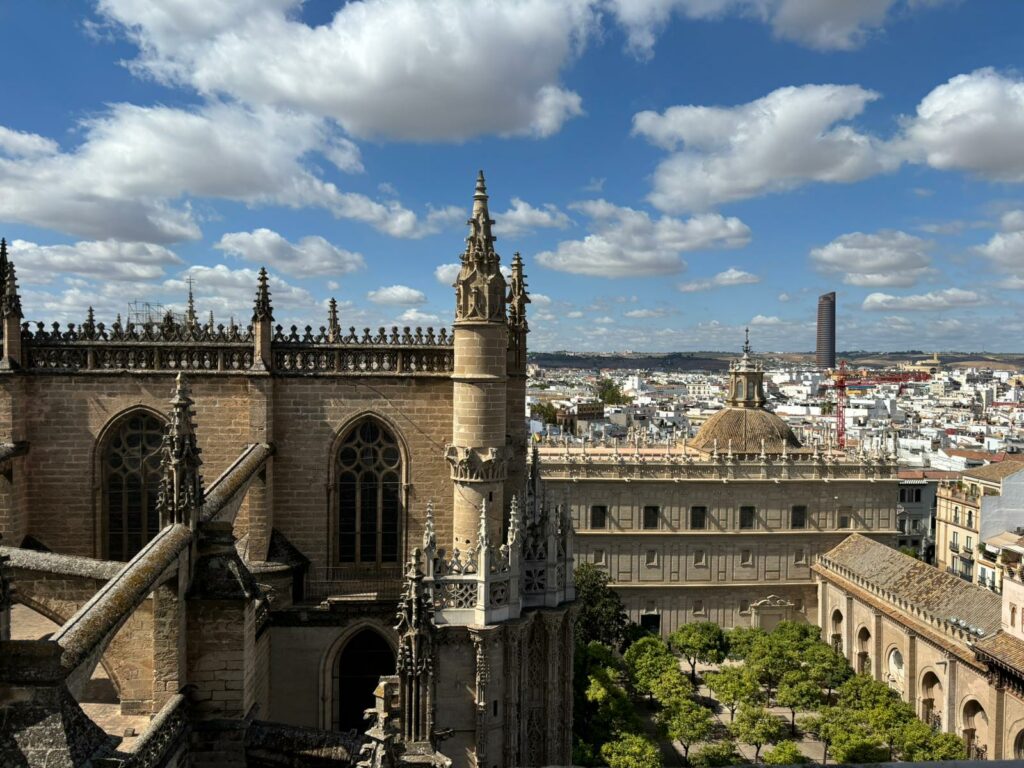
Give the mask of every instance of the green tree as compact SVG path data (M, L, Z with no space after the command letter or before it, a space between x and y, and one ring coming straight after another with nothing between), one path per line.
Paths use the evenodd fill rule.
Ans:
M712 731L714 722L712 714L708 709L689 699L685 699L676 703L672 710L666 711L667 717L663 719L663 723L670 738L679 742L683 749L684 759L688 764L690 748L695 744L706 740Z
M735 627L725 632L728 658L738 661L744 661L752 648L756 640L766 634L763 629L751 627Z
M690 762L693 768L721 768L738 765L745 762L738 752L735 743L729 740L725 740L707 744L696 752Z
M666 671L672 668L678 668L678 662L664 641L660 637L649 635L638 640L627 649L623 657L632 682L637 692L649 696L653 694L652 686Z
M821 705L821 689L817 683L809 678L802 670L795 670L785 674L779 684L776 699L777 705L791 709L791 734L796 736L796 712L817 710Z
M849 710L858 710L873 709L899 699L897 694L886 685L865 674L859 674L851 677L838 688L838 705Z
M919 761L933 761L962 760L966 758L966 746L963 740L954 733L933 732L931 739L925 750L912 758Z
M557 408L552 402L539 402L531 406L531 416L535 419L539 420L544 424L557 424Z
M803 662L810 678L826 691L826 702L830 702L834 690L852 676L853 672L844 656L823 643L818 643L808 648L803 655Z
M742 666L724 666L717 672L709 673L704 677L709 688L713 691L719 702L729 710L731 719L734 719L737 707L742 704L753 704L760 703L761 695L761 689L755 677L746 669Z
M827 763L830 752L834 744L844 738L844 734L855 726L853 719L847 710L837 707L828 706L824 708L816 715L801 718L801 726L806 732L811 734L821 742L824 750L823 759L823 765Z
M737 714L729 726L729 730L738 741L751 745L755 748L755 762L759 757L761 748L767 744L773 744L781 739L785 729L783 723L765 708L761 706L741 705Z
M868 726L872 734L885 745L888 750L888 760L893 760L897 745L904 736L905 729L916 717L912 707L901 700L894 698L864 711Z
M809 758L804 755L800 750L796 742L792 740L785 740L780 742L773 748L764 755L763 762L768 765L798 765L810 762Z
M784 635L767 634L756 639L746 659L746 665L765 688L769 700L771 700L774 689L786 673L798 669L800 665L799 649L792 640Z
M717 664L724 660L726 651L725 637L720 627L713 622L696 622L683 625L670 636L671 647L684 656L691 667L691 679L696 682L696 665L698 661L709 664Z
M684 675L676 662L673 666L667 669L650 684L651 692L663 709L671 710L681 701L688 700L692 697L694 690L690 681Z
M813 646L821 644L821 630L815 625L790 621L780 621L772 631L771 635L780 638L793 645L798 651L802 652Z
M595 396L602 402L607 405L612 405L625 404L631 402L631 398L627 397L622 391L621 387L613 380L609 378L602 378L597 381L594 388Z
M914 547L905 546L899 548L898 551L903 554L919 560L920 558L920 554L918 550Z
M583 563L575 568L576 605L579 611L575 627L576 641L584 645L594 641L618 649L624 638L629 620L620 597L609 585L608 575L604 571L590 563Z
M618 733L639 730L641 725L625 687L626 674L623 662L611 648L594 641L585 646L577 644L574 659L574 762L581 765L603 765L599 750L600 745L611 739Z
M661 768L661 760L658 748L653 742L640 735L629 733L625 733L601 746L600 751L601 756L610 768Z

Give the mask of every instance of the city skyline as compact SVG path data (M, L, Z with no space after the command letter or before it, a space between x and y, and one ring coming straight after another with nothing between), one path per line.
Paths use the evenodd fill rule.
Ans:
M85 7L24 3L0 10L8 41L8 64L0 79L8 103L0 128L0 232L10 241L28 320L74 322L89 303L107 323L133 299L182 307L192 278L200 312L247 322L258 267L268 266L279 323L322 324L329 296L338 297L342 326L451 325L453 238L464 232L466 193L478 168L487 173L503 264L521 251L532 295L531 350L736 351L749 324L757 351L813 350L817 296L836 290L836 349L1018 351L1024 266L1024 156L1016 138L1024 124L1024 87L1012 34L1024 10L1010 3L885 2L808 14L793 2L600 0L550 3L250 2L221 7L181 0L174 15L155 14L131 0L103 0ZM393 44L378 45L385 28Z

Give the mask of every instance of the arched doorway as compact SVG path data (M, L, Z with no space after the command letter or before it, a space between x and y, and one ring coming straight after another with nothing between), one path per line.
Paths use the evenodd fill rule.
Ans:
M396 660L393 650L385 638L372 628L365 628L358 631L345 645L335 659L333 671L333 700L335 704L332 715L332 728L343 732L352 729L362 732L367 726L364 717L365 710L374 706L374 692L381 676L394 674L396 670Z
M1022 730L1016 736L1013 743L1013 757L1016 759L1024 759L1024 730Z
M934 672L929 671L923 675L921 685L922 698L921 705L921 719L936 730L942 730L942 706L943 690L941 682Z
M831 634L830 638L832 647L837 653L844 653L842 636L843 622L843 615L841 611L837 609L833 611L831 619Z
M862 627L859 631L857 637L857 644L858 654L856 671L860 674L870 674L870 653L871 633L866 627Z
M963 727L962 735L967 747L967 759L972 760L986 760L989 735L987 714L981 704L976 700L972 699L964 705L962 717Z

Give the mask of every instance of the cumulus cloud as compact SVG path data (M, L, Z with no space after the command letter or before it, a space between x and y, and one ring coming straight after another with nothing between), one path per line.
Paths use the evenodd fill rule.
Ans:
M240 1L175 0L172 12L147 0L99 0L99 11L108 23L128 35L140 49L132 67L169 84L189 85L205 96L230 96L246 103L270 105L333 118L352 136L416 140L461 140L485 134L550 135L583 111L579 95L560 84L560 73L582 49L598 23L597 0L526 0L514 3L496 3L485 0L366 0L343 4L328 23L311 28L298 17L299 0Z
M974 251L991 261L994 267L1002 272L1017 273L1012 277L1002 282L1001 287L1017 289L1024 285L1024 210L1014 210L1003 213L1000 220L1000 231L996 233L985 243L975 247Z
M1016 182L1024 181L1024 143L1020 140L1024 132L1024 80L1000 73L990 67L956 76L934 89L919 103L915 114L902 120L902 134L897 143L910 158L941 170L963 170L992 180Z
M694 281L679 284L678 289L685 293L704 291L716 288L747 284L755 284L760 282L761 277L745 271L730 267L725 271L718 273L708 280Z
M666 316L668 310L660 309L638 309L624 312L625 317L633 319L648 319Z
M976 306L984 304L984 298L975 291L956 288L949 288L923 294L898 296L877 292L869 294L863 301L862 309L869 311L933 311Z
M860 47L872 32L882 27L894 6L912 9L941 3L943 0L794 0L610 0L610 10L626 31L628 47L641 58L652 55L658 33L675 14L690 19L716 19L730 14L756 18L770 25L775 37L796 42L818 50L851 50Z
M552 228L564 229L570 225L571 221L567 215L552 204L546 204L538 208L517 197L512 197L511 206L507 211L495 215L494 233L508 237L512 237L532 233L535 229Z
M856 232L842 235L826 245L812 250L810 254L810 259L815 268L826 274L842 274L844 284L865 287L911 287L921 279L934 273L928 251L934 246L931 241L916 237L901 231L883 230L874 234Z
M537 255L537 261L546 267L560 271L604 277L649 276L677 273L687 268L681 253L699 250L742 247L750 241L750 229L736 217L727 218L717 214L702 214L685 220L664 216L653 220L646 212L615 205L604 200L594 200L571 205L591 219L592 232L583 239L563 241L552 251L545 251Z
M309 162L314 153L330 154L340 141L324 119L266 108L249 109L236 105L210 104L191 111L159 106L153 108L116 103L105 113L82 122L84 141L72 150L0 158L0 218L53 229L78 236L162 243L199 238L200 230L190 204L192 198L221 198L250 204L324 208L337 217L363 222L396 237L419 237L447 226L457 214L453 207L430 211L422 218L393 200L382 204L361 194L346 193L317 174Z
M6 155L10 157L30 157L54 154L59 151L59 145L51 139L36 134L16 131L0 125L0 155Z
M704 210L721 203L792 189L811 182L843 183L856 181L898 166L898 159L876 138L859 132L845 122L859 115L867 105L880 95L855 85L808 85L780 88L755 101L732 107L674 106L661 113L646 111L633 116L633 133L672 153L656 167L650 201L663 211Z
M351 273L366 267L363 255L334 246L321 236L307 236L293 244L276 232L266 228L259 228L250 232L226 233L214 247L230 255L263 265L269 265L284 273L298 277L308 277Z
M437 314L431 313L427 313L415 308L410 308L402 313L398 318L399 323L406 323L422 325L438 325L442 322L440 318Z
M408 306L424 304L427 298L423 292L404 285L391 285L393 286L382 287L367 294L367 298L374 303L389 305Z
M774 326L783 324L783 322L778 316L767 316L760 314L758 314L751 319L750 324L754 326Z
M442 284L448 286L452 286L457 278L461 267L460 263L446 263L435 268L434 274L437 281Z
M61 275L77 275L97 277L114 281L140 281L163 278L166 267L183 263L181 259L165 247L146 243L121 242L112 240L96 241L81 241L73 244L41 245L16 238L9 246L10 257L16 264L18 281L25 283L49 283Z

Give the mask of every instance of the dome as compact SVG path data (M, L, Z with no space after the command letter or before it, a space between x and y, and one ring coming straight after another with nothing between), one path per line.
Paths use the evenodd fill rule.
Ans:
M780 416L761 408L741 407L726 407L713 415L706 421L690 444L698 450L709 453L715 448L715 441L720 452L730 451L741 454L759 454L763 449L765 453L778 454L784 451L801 450L801 445L792 430Z

